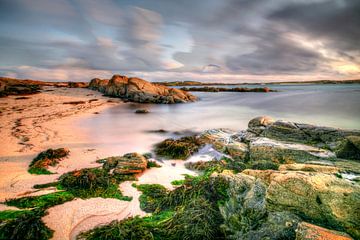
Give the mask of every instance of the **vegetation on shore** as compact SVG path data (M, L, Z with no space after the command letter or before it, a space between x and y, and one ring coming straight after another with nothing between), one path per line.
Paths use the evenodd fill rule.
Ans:
M56 166L61 160L62 159L68 156L70 151L68 149L64 148L59 148L57 149L49 149L38 154L32 161L29 166L28 172L32 174L52 174L47 168L50 166Z
M224 239L224 234L220 227L223 220L220 213L219 206L228 199L227 189L229 184L217 178L210 179L210 175L218 169L216 168L206 170L203 175L196 177L187 176L183 184L174 190L169 192L163 185L155 184L151 184L133 185L142 192L140 199L141 208L148 212L153 212L152 217L138 218L140 217L130 218L120 221L115 221L108 225L102 226L81 234L78 238L83 239L175 239Z

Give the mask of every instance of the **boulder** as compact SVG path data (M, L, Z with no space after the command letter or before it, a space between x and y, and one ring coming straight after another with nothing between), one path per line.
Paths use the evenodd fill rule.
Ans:
M104 79L104 80L97 78L95 78L91 80L88 87L89 89L96 90L100 92L105 93L106 86L108 85L109 81L110 80Z
M254 133L259 134L269 125L273 124L274 123L274 119L268 116L259 116L261 117L257 117L249 121L248 126L249 131Z
M116 156L100 160L104 162L103 167L106 171L113 170L114 175L115 174L124 175L141 173L142 172L147 168L147 160L143 155L136 153L129 153L122 156Z
M306 219L310 219L316 223L333 228L343 230L355 237L360 237L360 230L359 226L360 220L360 185L342 178L340 178L332 174L292 171L281 172L277 171L270 172L268 186L266 194L266 204L268 209L274 211L290 211Z
M256 161L260 159L266 161L271 161L277 163L292 163L296 162L301 163L305 162L309 160L322 159L332 159L336 157L335 154L330 151L298 143L292 143L280 141L262 137L254 138L250 141L250 161Z
M306 222L303 222L299 223L297 228L296 231L296 239L294 240L351 240L354 238L352 238L347 234L342 232L331 230L321 227L320 227Z
M203 132L200 136L200 141L209 144L213 145L214 149L218 151L229 155L235 159L245 160L248 155L248 145L241 141L241 137L239 137L237 133L227 129L214 129L208 130Z
M89 85L89 83L81 82L68 82L68 87L71 88L87 88Z
M115 75L107 82L105 80L95 79L91 80L89 87L92 89L98 90L104 93L109 96L122 98L129 101L144 103L162 103L166 104L179 103L191 102L197 100L197 98L191 94L181 90L167 87L162 85L154 84L139 78L128 78L127 76Z

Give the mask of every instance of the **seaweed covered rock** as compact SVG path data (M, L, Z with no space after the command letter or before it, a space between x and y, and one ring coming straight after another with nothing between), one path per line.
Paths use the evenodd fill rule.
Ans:
M246 174L255 176L268 184L266 195L266 204L268 209L274 211L289 211L306 219L310 219L324 226L342 230L356 237L360 236L359 226L360 218L360 209L357 207L360 203L360 187L359 185L345 179L339 178L332 174L319 173L296 171L287 171L283 172L270 170L264 171L247 170Z
M255 161L259 159L266 161L270 161L278 163L291 163L298 162L302 163L309 160L322 159L332 159L336 157L335 154L330 151L302 144L285 142L267 138L259 137L260 138L255 138L250 141L250 160Z
M94 79L89 83L89 88L101 91L102 92L109 96L122 98L129 101L144 103L162 103L166 104L179 103L191 102L196 100L197 98L191 94L181 90L167 87L166 86L154 84L139 78L129 78L125 76L118 75L114 75L108 82L106 80Z
M299 223L297 228L296 231L296 239L294 240L354 240L349 235L345 233L327 229L322 227L317 226L306 222L302 222L300 223Z
M135 174L143 172L147 167L147 160L143 155L136 153L129 153L122 156L119 156L111 157L101 160L104 161L103 168L108 171L112 169L114 174L123 175Z
M189 136L187 137L183 137L179 139L167 139L155 145L155 153L159 156L174 159L182 159L184 160L188 158L193 154L197 152L202 145L201 141L196 137L194 136Z
M245 160L248 155L248 145L240 140L239 136L236 132L226 129L214 129L208 130L203 132L200 136L201 141L208 144L212 144L215 149L223 153L228 154L235 159L239 160Z
M52 174L46 169L50 166L56 166L63 158L68 156L70 152L68 149L64 148L60 148L56 149L49 149L40 153L34 158L29 166L29 173L36 174Z

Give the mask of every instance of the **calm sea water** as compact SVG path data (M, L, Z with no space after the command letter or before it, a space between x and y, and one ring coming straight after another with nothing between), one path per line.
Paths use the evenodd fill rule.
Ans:
M90 135L89 136L98 140L97 145L105 146L119 153L134 151L147 152L153 144L169 136L174 136L173 131L191 131L198 132L206 129L217 128L228 128L236 130L246 129L248 121L256 116L267 115L272 116L273 118L320 125L351 129L360 129L360 84L350 84L346 85L269 85L270 88L281 92L261 93L247 93L225 92L214 93L196 92L192 93L201 99L197 102L185 104L165 105L140 104L128 103L111 108L98 115L93 116L76 124ZM135 114L134 111L139 108L149 108L150 114ZM148 131L162 129L170 132L166 134L152 133ZM259 87L259 85L248 85L245 87Z

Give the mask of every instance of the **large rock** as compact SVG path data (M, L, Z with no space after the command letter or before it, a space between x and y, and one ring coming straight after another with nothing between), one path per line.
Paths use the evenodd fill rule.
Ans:
M290 141L309 144L314 145L320 147L324 147L332 149L336 149L341 142L348 136L360 136L360 131L352 130L344 130L336 128L318 126L307 124L303 124L279 120L268 125L261 131L260 136L266 137L279 140L286 141Z
M103 168L108 171L113 169L113 173L115 174L124 175L141 173L142 172L146 169L147 165L147 160L143 155L136 153L129 153L122 156L111 157L101 160L105 162L104 163Z
M90 89L97 89L102 92L109 96L117 97L125 99L129 101L144 103L166 103L164 104L181 103L195 101L197 98L189 93L178 89L171 88L161 85L153 84L149 82L139 78L129 78L125 76L118 75L114 75L109 81L104 88L106 81L97 79L93 79L90 83ZM101 87L97 86L101 85Z
M271 161L277 163L291 163L298 162L302 163L310 160L319 159L332 159L336 157L335 154L330 151L298 143L290 143L262 137L254 138L250 141L250 161L258 161L256 160Z
M350 240L354 239L349 236L349 235L345 233L327 229L322 227L317 226L306 222L303 222L299 223L297 228L296 231L296 239L294 240Z
M274 211L290 211L305 218L324 225L344 230L355 237L360 237L360 230L359 226L360 220L360 187L358 184L331 174L289 171L281 172L268 170L266 174L260 175L259 171L249 170L245 173L252 175L264 180L268 185L266 195L267 209Z
M267 210L265 198L266 192L266 186L261 180L241 173L236 175L226 171L217 175L215 174L211 176L221 178L229 183L229 187L228 192L229 196L229 200L219 207L224 220L222 227L226 233L228 239L233 239L246 240L250 239L254 240L269 239L295 239L295 229L299 220L301 219L294 214L287 211L281 211L275 212Z
M200 136L201 141L208 144L212 144L214 148L218 151L229 155L233 158L239 160L239 159L244 160L248 157L248 145L242 141L242 140L238 133L232 131L227 129L214 129L208 130L203 132Z
M249 121L248 126L249 131L254 133L259 134L268 126L274 123L274 119L268 116L259 116L261 117L257 117Z
M93 90L96 90L100 92L105 93L106 88L109 82L109 80L105 79L103 79L95 78L91 80L88 87L89 88Z

